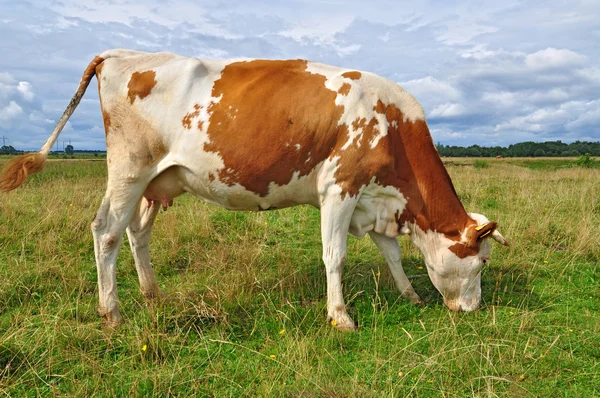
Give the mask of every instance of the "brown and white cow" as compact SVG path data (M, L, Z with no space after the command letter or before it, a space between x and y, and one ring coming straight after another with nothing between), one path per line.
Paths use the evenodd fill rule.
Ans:
M116 280L116 256L125 230L129 237L143 294L152 297L160 294L150 261L148 248L152 224L160 207L167 208L176 196L188 192L206 201L233 210L264 210L309 203L320 209L323 257L326 268L328 318L340 329L354 329L354 323L348 315L342 294L341 271L346 256L347 232L360 237L368 233L388 263L400 293L414 303L421 302L402 269L398 234L408 234L424 255L429 276L451 310L472 311L479 306L481 294L480 271L491 255L487 236L508 245L493 223L481 215L466 213L433 144L421 105L409 94L393 82L373 74L299 60L204 60L167 53L152 54L121 49L106 51L95 58L86 69L78 89L41 152L15 158L6 165L0 177L0 189L8 191L17 187L32 173L40 171L58 135L80 101L94 74L97 78L106 134L108 173L107 191L92 225L98 274L100 311L112 325L120 321Z

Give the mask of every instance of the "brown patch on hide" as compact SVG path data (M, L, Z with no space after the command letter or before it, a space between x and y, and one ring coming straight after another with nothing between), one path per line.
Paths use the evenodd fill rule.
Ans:
M186 129L191 129L193 119L198 117L202 108L199 104L195 104L194 107L194 111L188 113L183 117L182 122L183 127L188 128ZM199 124L200 126L202 122L200 120Z
M221 78L214 83L212 97L222 97L218 102L209 104L208 111L210 116L208 130L209 142L203 147L206 151L218 153L224 161L224 167L218 173L219 180L230 186L237 183L262 196L268 195L270 183L274 183L280 186L288 184L296 171L299 177L305 176L330 155L340 136L338 122L343 113L344 107L335 104L336 92L325 87L326 76L307 72L307 61L300 60L280 61L257 60L246 62L236 62L228 65L222 70Z
M338 91L339 94L345 96L350 92L352 86L348 83L343 83L339 90Z
M349 71L351 72L346 72L342 74L343 77L348 78L352 80L358 80L360 79L362 75L361 72L357 71Z
M462 243L456 243L448 248L448 249L460 258L463 259L470 256L474 256L478 254L479 252L479 246L475 247L471 247L466 245Z
M142 99L148 96L151 92L154 87L157 83L155 79L156 75L156 72L152 70L141 72L135 72L133 73L127 86L128 88L128 97L131 104L133 104L136 98Z

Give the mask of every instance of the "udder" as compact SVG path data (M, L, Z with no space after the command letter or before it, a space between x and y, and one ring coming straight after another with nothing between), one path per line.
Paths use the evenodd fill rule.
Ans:
M170 167L152 180L144 192L144 196L149 207L156 203L161 203L163 210L166 210L168 207L173 205L173 199L178 196L184 193L183 183L180 177L178 167Z

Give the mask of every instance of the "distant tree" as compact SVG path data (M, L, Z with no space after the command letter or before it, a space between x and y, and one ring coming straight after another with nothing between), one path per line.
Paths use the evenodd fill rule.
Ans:
M576 141L570 144L567 144L560 141L534 142L529 141L509 145L508 147L502 147L498 146L492 147L485 147L474 145L467 147L445 145L439 142L435 145L440 156L453 157L493 157L500 155L503 157L517 157L544 156L548 157L559 156L579 156L588 153L592 156L600 156L600 142L586 142Z
M570 150L563 151L561 154L561 156L570 157L575 157L580 156L580 154L577 150L573 149L568 149Z
M17 150L11 145L5 145L0 148L0 154L12 154L17 153Z
M465 154L469 157L479 157L481 156L481 152L479 148L476 146L472 146L468 148L467 149L467 154Z
M68 155L73 155L74 151L74 147L71 145L67 145L65 148L65 153Z

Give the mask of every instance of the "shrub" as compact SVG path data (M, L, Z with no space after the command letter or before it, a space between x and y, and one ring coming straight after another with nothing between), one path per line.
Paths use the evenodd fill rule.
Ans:
M474 165L475 168L479 169L486 168L489 166L487 161L485 160L475 160Z
M579 156L575 163L576 166L584 168L595 168L600 166L600 162L591 157L592 156L588 153L584 153L586 154Z

